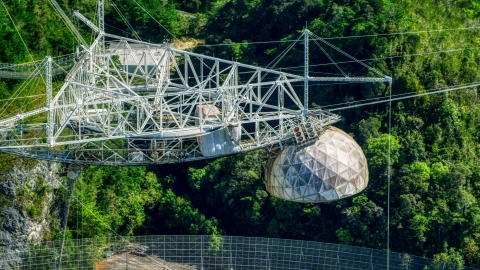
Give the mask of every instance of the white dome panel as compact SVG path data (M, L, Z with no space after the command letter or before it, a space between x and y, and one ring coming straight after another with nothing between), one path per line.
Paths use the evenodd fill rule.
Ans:
M314 144L306 147L288 146L273 160L269 163L266 175L267 189L272 195L286 200L309 203L327 202L344 198L357 194L367 187L369 174L366 159L360 146L346 133L335 127L328 127Z

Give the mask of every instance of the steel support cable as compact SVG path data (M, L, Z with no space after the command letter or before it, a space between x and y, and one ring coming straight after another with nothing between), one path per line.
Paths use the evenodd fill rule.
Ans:
M44 64L38 67L32 72L31 72L29 76L12 95L12 97L15 97L19 95L19 92L23 91L23 90L33 79L37 77L37 73L40 74L40 70L42 70L45 65L45 61ZM42 78L43 80L43 77Z
M13 96L14 97L9 98L6 104L1 107L0 110L0 115L2 115L7 111L12 115L17 112L23 112L28 105L30 104L34 104L38 98L47 95L45 94L27 96L31 98L33 97L33 99L25 99L23 98L25 97L17 97L30 85L31 88L36 89L37 89L38 85L39 82L32 79L29 79L24 81L18 90L16 90ZM18 100L16 99L24 99L24 101L23 104L16 106L15 111L10 110L10 106L12 105L14 100ZM35 77L35 73L32 73L31 76ZM29 83L36 82L33 86Z
M22 84L20 89L16 91L15 94L18 91L18 94L12 98L9 98L6 103L7 104L2 105L0 109L0 114L2 117L3 118L9 117L7 116L14 114L19 112L17 111L22 111L23 108L16 108L16 110L14 111L10 109L10 107L15 99L16 101L18 96L25 88L29 85L25 83L26 84ZM5 111L6 113L8 110L9 115L4 115ZM32 81L28 81L26 82L30 82Z
M313 36L321 41L338 52L351 59L370 70L371 70L375 73L380 76L384 77L387 75L385 75L376 69L364 63L352 56L348 54L339 48L327 41L321 38L313 33L311 33L312 35Z
M53 7L55 11L59 14L61 18L72 33L75 37L82 45L87 46L88 46L87 43L76 27L73 24L65 13L55 0L48 0L49 2Z
M392 116L392 92L393 90L392 83L389 83L390 88L389 93L389 107L388 130L389 134L388 141L388 157L387 182L388 180L387 187L387 225L386 223L387 229L387 270L391 269L390 268L390 200L391 178L391 126L392 120L391 122Z
M24 105L18 106L20 107L20 111L22 112L25 111L25 107L29 105L27 102L27 101L26 99L23 104ZM32 100L28 101L28 102L32 103L38 100L39 97L35 98L33 99L35 100ZM29 117L31 116L26 116Z
M16 25L11 15L3 1L4 0L0 0L5 10L13 25L23 44L28 54L33 62L34 62L34 59L28 48L28 47L25 42ZM45 84L45 82L43 78L43 76L41 76L41 77ZM37 67L35 64L35 63L33 64Z
M113 1L114 0L109 0L111 4L117 12L121 18L125 23L135 37L139 40L141 40L137 33L126 19L123 14L116 5Z
M41 77L42 73L37 71L43 70L44 70L43 65L42 67L38 67L38 70L37 69L25 68L15 68L15 66L21 66L19 65L8 65L10 66L4 68L0 68L0 78L23 79L28 79L32 78ZM53 64L57 67L59 67L51 74L53 75L57 75L62 73L66 73L69 71L62 66L62 65L74 61L74 57L71 58L63 61L59 63L52 61L52 65ZM8 71L9 70L24 70L22 71ZM36 75L32 77L32 74L40 74L40 76ZM3 71L6 69L7 71Z
M417 31L403 32L399 32L387 34L379 34L361 35L349 36L335 37L331 37L321 38L324 40L346 39L355 38L373 37L384 36L404 35L411 34L415 34L435 32L465 30L480 29L480 27L475 26L475 27L458 28L444 29L431 30ZM280 43L293 42L296 40L284 40L282 41L272 41L250 42L242 42L227 44L220 43L216 44L211 44L197 45L198 48L203 46L207 47L212 46L232 46L246 44L259 44L276 43ZM312 40L318 40L316 39L309 39Z
M332 76L338 75L338 73L329 72L315 71L309 71L309 74L322 74ZM292 68L283 68L283 67L278 69L279 71L282 70L286 70L298 71L300 70L294 67ZM360 74L359 76L361 76Z
M445 50L429 52L413 54L403 55L398 55L386 57L376 58L365 59L357 60L360 61L373 61L389 59L396 58L402 58L415 56L419 56L435 54L442 53L450 53L468 50L472 50L479 49L480 45L476 47L469 47L458 49ZM299 66L283 67L280 69L303 69L305 65L303 65ZM309 65L309 67L326 66L332 65L332 63L325 63L323 64ZM356 61L344 61L340 62L336 62L337 66L339 64L345 64L358 62Z
M265 68L273 69L279 62L293 47L303 36L305 34L302 34L291 44L268 64Z
M93 19L94 18L93 22L95 22L95 19L96 21L98 26L98 9L99 11L98 6L98 1L96 1L95 12L94 11L94 15ZM96 38L94 37L98 34L91 28L89 29L91 29L90 34L90 39L93 40ZM91 46L86 46L87 48Z
M407 57L428 55L440 53L449 53L462 51L480 49L480 45L476 47L467 47L459 49L455 49L436 51L428 52L413 54L401 55L397 55L385 57L364 59L360 59L358 60L364 62L367 61L373 61L389 59L394 58L403 58ZM27 65L41 62L44 60L39 60L35 61L26 63L18 64L0 63L0 69L6 69L13 68L16 66ZM299 69L305 67L302 65L300 66L282 67L282 69ZM71 54L67 54L55 57L56 58L63 58L72 55L76 55L76 52ZM330 63L324 64L308 65L311 67L320 66L324 66L333 65ZM344 64L353 63L357 61L343 61L341 62L336 62L336 64ZM261 42L264 43L272 43L276 41L270 41L268 42ZM255 71L249 72L240 72L243 73L251 73ZM249 44L247 43L235 43L238 44ZM76 58L74 57L69 61L72 61ZM233 44L231 44L223 44L229 46ZM207 45L197 45L200 46L209 46ZM123 30L116 28L122 32ZM108 25L112 28L114 26ZM294 39L289 42L295 41ZM283 42L282 40L278 42Z
M364 59L358 60L363 62L366 61L373 61L389 59L396 58L402 58L415 56L419 56L435 54L442 53L450 53L462 51L480 49L480 45L476 47L469 47L458 49L445 50L429 52L413 54L403 55L398 55L386 57L376 58ZM301 69L305 67L302 64L301 66L283 67L281 68L284 69ZM325 63L323 64L309 65L309 67L328 66L333 64L330 63ZM335 62L338 64L345 64L354 63L357 61L344 61L340 62Z
M422 93L411 95L401 97L397 97L387 98L382 100L364 103L351 105L337 108L329 109L326 110L329 111L336 111L354 108L371 105L379 104L392 101L396 101L413 98L417 97L430 95L435 94L442 93L459 90L480 86L480 82L476 83L475 83L467 85L455 87L439 89L437 90L433 90L429 92Z
M368 102L376 100L381 100L387 98L385 97L377 97L375 98L365 99L348 102L339 103L328 105L321 106L321 108L329 110L328 108L331 107L333 107L341 105L349 104L361 102ZM409 95L411 95L416 92L412 91L410 92L395 95L392 97L399 97ZM344 82L342 83L337 83L319 84L316 85L342 85L349 84L351 83ZM467 86L475 87L476 84L470 85L460 85L462 86L469 87ZM431 90L427 90L426 92L433 91L436 89L429 89Z
M55 62L52 62L52 64L56 66L61 70L64 71L61 73L68 73L68 70L65 69L60 65Z
M15 23L3 1L4 0L0 0L9 17L15 29L27 51L31 59L33 64L36 68L34 72L32 72L25 82L21 85L19 89L14 93L13 98L10 98L9 102L3 106L0 110L0 115L2 115L5 111L20 94L25 89L32 77L36 77L34 75L39 72L41 68L38 67L31 54L26 44ZM28 104L27 105L27 100L25 100L24 104L18 109L23 110ZM40 72L40 76L43 82L46 83L44 79L42 74Z
M438 51L422 53L403 55L390 56L388 57L374 58L358 60L363 62L366 61L373 61L389 59L396 58L402 58L415 56L419 56L435 54L442 53L450 53L462 51L480 49L480 45L476 47L468 47L459 49L455 49ZM282 69L303 69L305 65L300 66L282 67ZM309 67L328 66L333 64L330 63L325 63L323 64L309 65ZM343 61L341 62L336 62L336 64L345 64L354 63L358 61Z
M34 59L31 54L28 48L28 47L25 42L16 25L5 4L3 1L4 0L0 0L6 12L14 27L22 42L27 51L28 54L33 62L34 62Z
M204 44L198 45L195 47L205 47L224 46L232 46L241 45L260 44L281 43L295 42L296 40L277 40L273 41L269 41L251 42L239 42L224 44L226 43L210 44Z
M68 219L70 205L72 194L73 196L73 191L75 183L75 179L68 179L70 180L68 184L67 194L66 209L64 215L63 224L61 225L62 227L62 236L60 244L60 250L58 258L57 266L57 270L60 270L61 268L62 256L65 239L66 228Z
M124 30L114 26L107 23L105 23L105 26L109 26L107 27L112 28L122 32L123 33L131 34L130 33L130 32ZM143 39L142 40L143 42Z
M35 103L41 96L45 96L44 95L40 95L36 97L34 97L31 99L23 99L23 103L22 104L18 106L17 111L27 111L27 106L29 106L31 104L35 104ZM31 89L37 89L39 82L37 81L39 80L35 81L34 85L32 85Z
M272 71L275 67L283 58L293 47L303 36L305 34L301 34L298 38L283 51L278 55L266 66L265 65L265 69L272 69ZM264 75L262 77L262 81L268 75L264 71Z
M9 98L8 102L5 104L0 108L0 116L1 114L2 116L12 103L15 98L18 97L33 80L31 79L33 78L37 75L35 74L38 73L40 69L37 69L35 72L31 73L30 77L25 80L20 86L13 94L11 98Z
M361 38L367 37L388 36L400 35L415 34L427 33L440 32L448 31L467 30L473 30L480 29L480 27L478 26L474 26L470 27L452 28L441 29L427 30L418 31L400 32L382 34L378 34L358 35L352 36L338 37L322 38L326 40L340 39Z
M8 101L14 99L14 100L18 99L31 98L41 96L45 96L45 94L36 94L38 95L33 95L20 97L12 98L4 99L0 99L0 102L4 101Z
M178 41L182 43L184 43L180 40L174 35L165 27L154 17L142 6L136 1L134 0L130 0L132 1L145 12L159 25L173 37Z
M40 95L36 97L34 97L31 99L23 99L23 104L18 108L22 111L25 111L28 105L33 104L42 96L47 96L45 95ZM37 84L32 88L34 89L38 87L38 81Z
M40 70L36 64L37 63L33 58L22 36L19 31L4 2L1 0L1 2L16 31L20 38L27 51L28 54L33 62L32 62L36 68L36 71L31 73L31 75L27 78L26 82L22 84L19 90L15 91L14 96L14 98L18 96L25 88L28 84L28 82L31 78L35 74ZM2 115L5 111L12 103L14 99L12 99L0 109L0 115ZM28 101L25 101L23 106L21 106L20 110L24 109L28 104L25 103ZM40 72L40 76L43 82L45 83L45 81L42 74Z
M321 106L321 109L330 110L337 110L337 108L328 109L330 108L328 107L333 107L341 105L349 104L349 106L353 105L357 105L351 103L371 102L380 100L384 102L386 102L386 97L378 97L376 98L366 99L348 102L338 103L329 105ZM461 85L452 86L455 87L463 87L462 89L466 88L475 87L479 85L480 85L480 82L476 82L478 83L474 83ZM411 91L411 92L404 93L391 96L394 98L398 98L406 96L413 96L415 92ZM421 94L430 93L434 91L450 89L451 88L443 88L441 89L430 89L425 91L427 92L423 93L419 93ZM340 83L343 84L348 84L346 83Z
M104 24L110 28L115 29L122 32L123 33L131 34L130 33L132 32L126 31L124 30L109 24L106 23ZM139 40L145 42L145 40L140 38Z
M6 69L15 70L29 70L34 69L36 68L21 67L24 66L35 65L35 63L39 63L45 60L37 60L35 61L29 62L17 64L7 63L0 63L0 70Z
M105 226L105 228L109 230L126 242L126 243L131 244L131 242L125 237L119 234L115 231L98 216L85 206L82 201L79 200L77 196L75 196L72 192L72 198L78 202L82 207L82 208L88 212ZM173 270L172 269L156 260L156 258L147 254L145 254L148 258L152 259L154 262L160 266L164 267L169 270ZM68 193L68 187L67 187L60 181L56 179L60 186L63 187Z
M322 51L332 63L333 64L334 64L337 69L341 72L343 76L348 77L343 71L331 57L324 49L316 40L313 40L314 42Z

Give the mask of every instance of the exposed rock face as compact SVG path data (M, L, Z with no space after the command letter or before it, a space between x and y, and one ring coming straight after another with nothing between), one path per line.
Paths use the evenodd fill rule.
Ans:
M52 226L57 224L52 224L52 217L58 217L58 211L53 210L54 196L54 190L61 187L59 174L60 170L60 165L43 161L36 162L19 159L12 169L0 177L0 269L13 269L21 263L21 251L28 250L30 243L38 243L44 240L44 236L49 232Z

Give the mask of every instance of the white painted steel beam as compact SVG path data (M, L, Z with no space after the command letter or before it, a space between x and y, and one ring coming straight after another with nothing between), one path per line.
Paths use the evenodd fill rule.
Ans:
M308 82L391 82L391 78L345 77L308 77L308 51L304 52L306 68L303 76L198 54L177 49L168 44L153 44L103 33L103 26L97 27L77 11L73 14L100 34L90 47L83 46L75 64L67 76L64 84L53 97L51 87L47 84L47 98L45 106L0 121L0 151L17 155L61 162L109 165L141 165L180 162L203 159L268 147L273 148L295 143L294 128L309 123L316 127L316 133L309 140L314 140L326 126L340 120L339 116L320 110L308 111ZM52 75L52 67L47 65L47 83ZM299 99L298 92L303 93L304 103ZM233 150L219 149L227 145Z

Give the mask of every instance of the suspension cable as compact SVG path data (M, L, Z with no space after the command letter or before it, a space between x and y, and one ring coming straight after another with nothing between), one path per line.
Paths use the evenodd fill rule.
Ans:
M324 40L349 39L354 38L374 37L402 35L416 34L436 32L450 31L465 30L475 30L480 29L480 26L472 26L474 27L454 28L445 29L427 30L419 31L399 32L393 33L377 34L359 35L349 36L329 37L321 38ZM225 46L232 46L246 44L261 44L276 43L280 43L295 42L295 40L282 40L280 41L271 41L249 42L239 42L227 44L221 43L215 44L211 44L197 45L197 47L202 47ZM313 40L318 40L316 39L310 39Z
M332 58L319 43L315 40L313 40L314 42L321 50L338 70L342 73L343 76L347 77L347 76L334 60Z
M7 13L7 14L11 21L14 27L22 42L26 50L32 61L34 61L34 59L28 48L28 47L25 42L12 17L6 6L3 1L4 0L0 0L3 6ZM44 78L43 80L43 75L42 74L41 77L45 84ZM37 66L35 62L32 63L35 65L36 69L37 67Z
M385 77L385 75L376 69L362 62L350 55L345 52L339 48L327 41L321 38L313 33L311 33L312 35L313 36L321 41L338 52L358 63L363 66L370 70L371 70L375 73L380 76Z
M76 27L73 24L56 1L54 0L48 0L49 2L57 13L59 14L61 18L74 36L79 42L80 43L85 46L88 46L87 43Z
M121 18L125 23L137 40L142 40L137 33L133 28L129 22L126 19L121 11L120 11L115 2L112 1L114 0L109 0L111 4L117 12Z
M407 99L424 96L441 93L444 93L452 91L465 89L480 86L480 82L476 82L476 83L469 84L455 87L438 89L433 89L429 92L421 93L410 95L403 96L401 97L389 98L382 100L363 103L351 105L330 109L327 110L329 111L336 111L354 108L371 105L379 104L392 101L397 101ZM335 106L333 105L328 105L331 106Z
M127 243L131 244L131 242L125 237L119 234L114 230L102 219L97 215L94 213L76 196L75 196L72 191L71 197L78 202L78 204L83 207L82 208L88 212L101 223L105 226L105 228L109 230L119 237ZM173 270L167 266L162 264L153 257L147 254L144 254L151 259L157 264L166 268L169 270ZM57 179L56 179L60 186L64 188L67 192L69 188L65 186L62 182Z
M174 38L178 41L183 44L183 42L179 39L164 26L153 16L142 6L136 1L134 0L130 0L132 1L145 12L159 25L166 31Z

